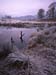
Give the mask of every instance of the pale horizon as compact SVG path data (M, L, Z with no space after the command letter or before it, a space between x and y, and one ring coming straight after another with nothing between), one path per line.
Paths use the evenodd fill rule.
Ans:
M32 15L36 15L39 9L42 8L46 11L48 10L48 6L53 2L56 1L56 0L0 0L0 14L7 15L15 16L19 16Z

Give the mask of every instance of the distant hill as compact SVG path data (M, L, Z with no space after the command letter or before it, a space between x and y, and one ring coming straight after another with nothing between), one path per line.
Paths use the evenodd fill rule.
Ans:
M8 15L1 15L0 13L0 19L4 18L3 19L10 17L16 19L25 21L28 20L37 20L37 15L32 16L34 15L29 15L17 17L12 17Z
M5 14L4 13L0 13L0 19L3 18L5 18Z
M35 15L36 16L29 15L25 16L15 17L16 19L23 20L37 20L37 16Z

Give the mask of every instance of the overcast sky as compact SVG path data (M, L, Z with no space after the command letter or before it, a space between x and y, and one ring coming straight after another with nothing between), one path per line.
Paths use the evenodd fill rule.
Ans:
M18 16L31 15L35 15L37 13L38 9L42 8L46 10L48 9L49 4L50 4L55 1L56 1L56 0L0 0L0 14L5 14L14 16Z

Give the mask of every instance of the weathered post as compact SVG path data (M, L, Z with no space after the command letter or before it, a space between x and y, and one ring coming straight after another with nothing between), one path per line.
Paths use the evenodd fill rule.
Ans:
M12 37L11 38L11 46L12 50L13 48L14 41Z
M20 35L20 39L22 43L23 41L23 37L24 35L21 30Z

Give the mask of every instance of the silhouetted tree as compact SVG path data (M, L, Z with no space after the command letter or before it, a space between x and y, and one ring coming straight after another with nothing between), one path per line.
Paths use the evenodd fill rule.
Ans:
M44 14L45 10L43 9L39 9L38 13L38 17L39 19L43 19L44 18Z
M48 14L47 15L48 17L53 19L53 18L56 18L56 2L54 2L49 5ZM48 15L49 15L49 16Z
M53 6L52 11L52 15L53 19L55 16L54 15L55 13L54 12L55 8Z

